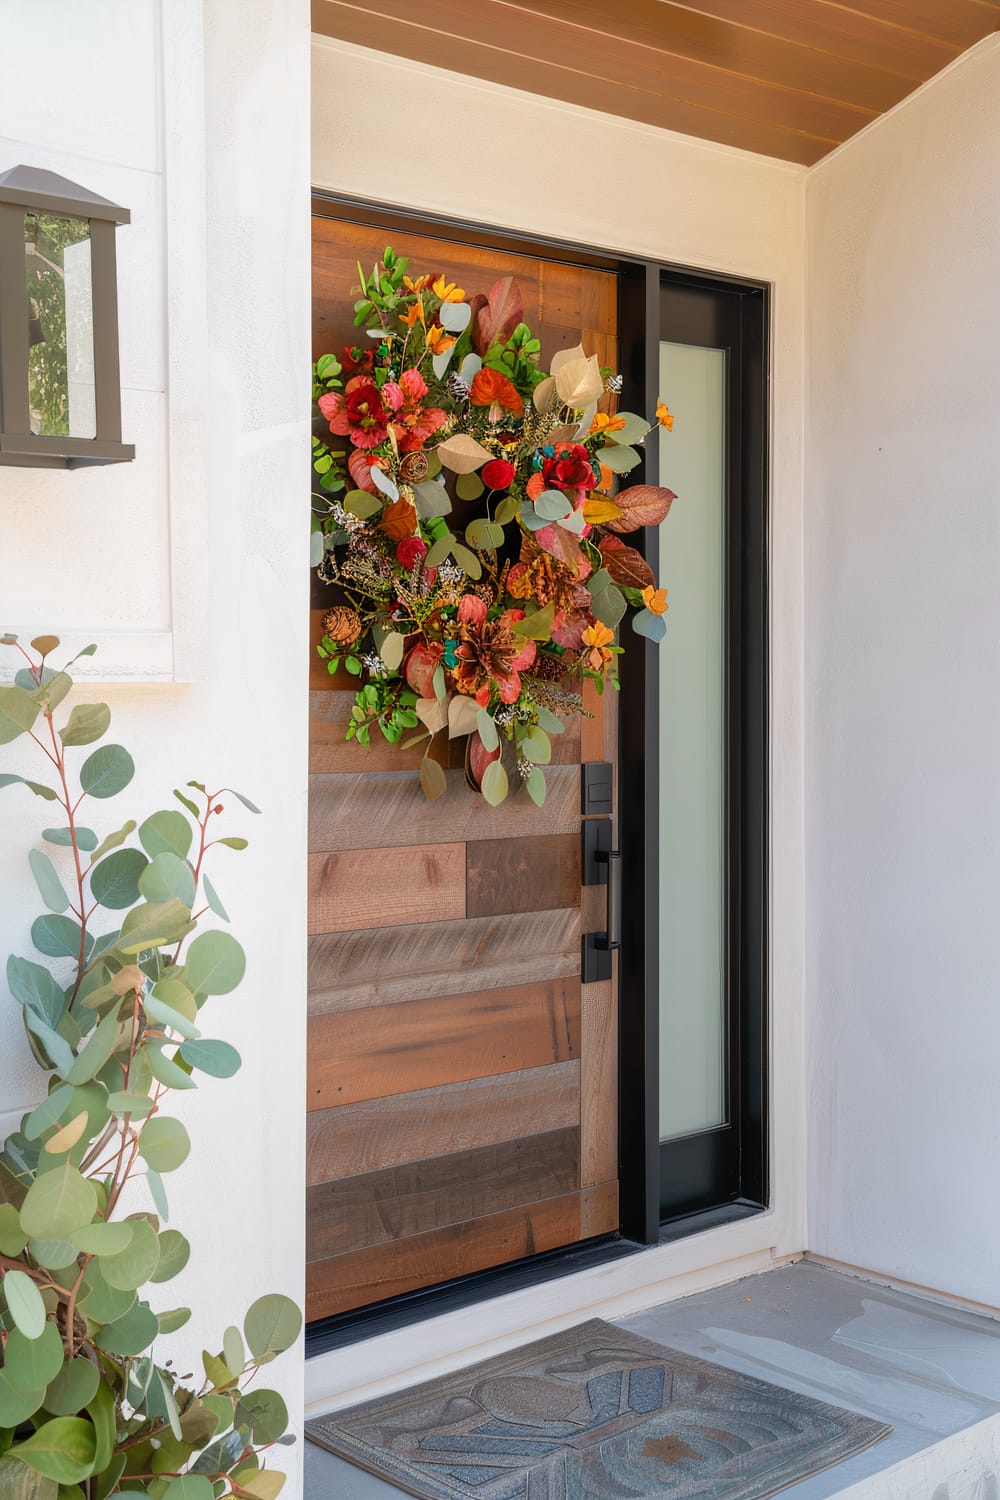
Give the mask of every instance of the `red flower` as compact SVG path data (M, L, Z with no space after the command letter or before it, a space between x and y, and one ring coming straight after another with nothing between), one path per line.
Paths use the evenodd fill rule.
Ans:
M374 351L372 347L344 346L341 362L344 372L350 375L361 374L370 374L374 365Z
M400 541L396 549L396 559L409 572L428 552L427 544L418 536L409 536Z
M516 473L515 466L507 460L495 459L484 465L480 476L483 482L488 488L496 490L507 489L514 480Z
M471 594L464 594L460 600L457 611L457 618L461 623L470 624L480 623L486 618L487 610L486 602L478 596Z
M402 372L399 382L387 382L381 392L383 400L390 406L392 413L390 424L401 452L410 452L422 448L425 442L448 418L441 408L425 407L421 404L429 389L417 368L411 368Z
M328 419L331 431L337 436L348 436L357 448L372 448L385 441L388 435L389 414L384 407L381 394L376 384L365 376L355 376L347 384L344 393L330 393L320 398L318 403L322 412Z
M546 488L556 488L564 490L593 488L597 482L586 448L579 444L561 443L556 445L554 456L545 460L542 469L542 476Z

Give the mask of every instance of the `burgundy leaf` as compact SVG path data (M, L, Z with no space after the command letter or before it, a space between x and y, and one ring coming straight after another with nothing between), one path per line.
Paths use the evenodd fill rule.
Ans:
M615 584L620 587L641 590L649 586L656 587L656 576L649 564L636 549L626 545L615 537L606 537L600 543L600 549L605 567Z
M478 353L484 356L494 343L504 343L522 320L524 312L523 298L519 285L514 277L508 275L493 284L484 303L478 296L472 300L474 334L473 343Z

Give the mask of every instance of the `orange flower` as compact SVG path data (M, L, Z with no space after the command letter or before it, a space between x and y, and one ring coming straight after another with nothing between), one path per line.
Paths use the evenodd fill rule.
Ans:
M656 407L656 418L659 424L667 430L672 432L674 425L674 418L666 405L662 400L658 400Z
M412 329L417 321L424 325L425 319L425 314L422 297L418 295L407 311L400 313L400 320Z
M426 274L412 280L409 276L404 275L403 280L403 285L408 292L415 293L419 293L426 289L431 284L432 278L431 274Z
M524 408L523 399L507 376L485 365L477 373L472 383L469 399L472 406L489 407L490 422L499 422L505 412L515 416L522 416Z
M441 273L433 283L432 289L435 295L443 302L463 302L466 293L454 283L447 282L445 276Z
M667 611L667 592L665 588L657 589L652 584L642 590L642 600L647 610L657 616L661 616Z
M582 658L584 665L594 672L601 672L613 658L613 654L607 647L614 639L614 631L600 622L596 622L582 631L582 640L585 650Z
M598 433L609 435L626 427L625 419L621 416L598 411L592 420L589 431L589 435L594 435Z
M433 324L426 328L426 349L435 355L446 352L457 342L456 338L439 325Z

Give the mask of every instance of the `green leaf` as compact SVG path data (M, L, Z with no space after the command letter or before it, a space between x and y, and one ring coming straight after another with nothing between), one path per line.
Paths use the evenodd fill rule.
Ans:
M183 1270L188 1261L190 1253L190 1244L183 1234L176 1230L168 1229L159 1233L159 1260L149 1279L154 1283L162 1283L171 1279Z
M197 994L220 995L229 993L236 988L243 978L245 970L245 957L243 949L231 934L219 931L211 931L200 935L190 944L184 964L184 979Z
M147 1282L156 1269L159 1259L159 1242L157 1233L146 1219L135 1219L129 1222L131 1233L125 1246L116 1253L101 1253L101 1272L107 1285L121 1291L136 1290Z
M405 643L405 636L397 632L390 632L384 638L380 647L380 656L387 667L394 671L399 667L402 660Z
M494 720L486 708L481 708L477 716L477 729L481 740L487 752L491 753L499 747L499 736Z
M137 1118L145 1118L149 1113L152 1107L152 1101L145 1095L120 1091L111 1093L108 1097L107 1104L110 1112L116 1115L123 1115L128 1114Z
M160 903L145 903L130 910L124 920L118 944L119 951L126 955L132 955L151 948L178 941L188 929L191 918L190 909L175 899Z
M530 639L545 641L551 637L555 614L555 607L553 602L541 609L533 612L521 620L514 622L513 631Z
M171 1057L167 1057L164 1048L165 1044L161 1041L151 1041L143 1049L148 1057L153 1076L160 1083L166 1087L182 1090L197 1088L196 1083L184 1069Z
M159 1333L165 1335L178 1330L189 1322L191 1317L191 1308L180 1307L157 1314Z
M3 1201L0 1205L0 1254L12 1257L19 1256L27 1241L27 1236L21 1228L19 1215L15 1205Z
M202 874L202 883L206 900L211 910L224 921L229 922L230 918L214 887L207 874Z
M415 503L418 515L422 519L446 516L452 511L451 500L444 486L431 481L424 481L413 486Z
M261 1445L272 1443L286 1431L289 1419L284 1399L275 1391L263 1388L243 1392L234 1414L236 1426L246 1425L250 1427L254 1444Z
M598 450L596 455L597 459L614 473L619 474L628 472L635 468L641 461L641 455L631 447L614 444L608 444Z
M17 1457L41 1474L61 1484L70 1485L88 1477L92 1473L96 1450L96 1434L93 1426L87 1419L75 1417L56 1417L40 1426L29 1438L11 1448L10 1454Z
M10 743L21 734L31 729L39 712L39 706L30 692L16 685L0 686L0 744Z
M257 815L261 815L261 809L243 794L229 787L227 790L240 801L241 804L250 812Z
M145 868L138 881L139 891L146 900L152 902L165 902L175 898L189 908L193 907L195 895L195 883L194 874L188 862L169 850L156 854Z
M50 1383L46 1391L44 1403L46 1410L55 1415L74 1415L82 1411L96 1394L101 1377L97 1367L87 1358L78 1356L66 1363Z
M65 747L87 745L99 739L107 732L111 718L110 709L105 703L74 705L66 725L59 733Z
M35 919L31 929L32 941L38 951L50 957L78 957L81 947L81 927L77 921L67 916L47 913ZM89 933L84 940L83 952L85 960L94 943Z
M72 678L64 671L52 672L45 667L41 685L35 689L33 694L38 702L42 712L51 714L67 695L73 686Z
M551 761L551 743L547 734L539 727L534 727L520 741L519 747L525 759L539 765L548 765Z
M169 1209L167 1197L160 1173L148 1166L146 1177L147 1183L155 1208L161 1219L165 1221L169 1219Z
M81 1291L79 1306L88 1318L100 1323L113 1323L125 1315L137 1303L134 1290L122 1290L110 1287L102 1277L99 1260L92 1260L88 1266Z
M238 850L245 850L248 846L248 840L241 837L234 837L230 836L221 838L214 842Z
M27 1117L24 1127L25 1134L29 1140L37 1140L61 1117L74 1092L70 1084L62 1084L54 1089Z
M139 829L139 840L149 856L153 858L162 853L171 853L185 860L189 850L193 835L190 823L181 813L169 809L154 813L142 823ZM196 817L197 809L193 803L174 792Z
M539 705L537 709L539 725L550 735L564 733L568 725L548 709L543 706Z
M499 760L491 760L483 773L482 788L482 793L491 807L499 807L507 794L508 788L507 773Z
M634 413L621 411L615 414L615 421L624 421L624 426L616 429L608 435L615 444L624 445L631 445L642 441L648 434L651 429L650 424L641 417Z
M131 834L136 828L135 820L128 820L120 829L106 837L95 851L93 857L92 864L94 864L112 849L121 845Z
M200 1036L200 1032L187 1017L163 1001L155 993L145 997L143 1003L148 1018L176 1031L185 1038L196 1038Z
M200 817L199 811L195 803L177 789L173 789L173 794L196 820ZM181 852L179 849L174 852Z
M15 999L54 1029L59 1025L68 1005L67 999L55 981L48 969L12 955L8 958L6 971L8 985Z
M643 609L632 617L632 628L635 633L657 643L666 635L666 623L662 616L655 615L647 609Z
M244 1319L244 1332L251 1354L258 1359L267 1354L284 1352L296 1342L302 1325L302 1315L296 1304L287 1297L280 1294L269 1294L253 1301Z
M455 562L465 573L469 578L478 579L482 576L482 564L477 555L467 547L455 541L452 548L452 555Z
M187 1474L171 1480L159 1500L213 1500L214 1492L212 1484L204 1475Z
M97 1211L97 1192L92 1182L82 1176L76 1168L65 1162L37 1178L29 1189L20 1210L22 1226L30 1238L47 1239L66 1238L76 1230L91 1222Z
M96 1337L95 1342L102 1349L109 1353L126 1357L140 1354L149 1347L159 1333L158 1319L146 1302L136 1301L129 1311L115 1321L104 1326Z
M71 847L73 842L72 830L67 827L43 830L42 836L46 841L58 846ZM77 845L81 851L89 852L97 848L98 841L97 836L92 830L77 826L75 830Z
M148 864L146 857L139 849L127 848L109 855L93 868L90 878L91 892L94 899L108 909L119 910L133 906L140 898L140 879Z
M197 1039L184 1042L180 1048L181 1055L188 1064L213 1077L228 1078L234 1075L242 1064L239 1052L228 1043L218 1040L203 1040Z
M135 1227L133 1222L124 1221L108 1222L99 1220L75 1232L70 1236L74 1249L86 1254L93 1254L103 1257L116 1255L128 1248L132 1241Z
M41 1336L46 1325L46 1309L40 1293L35 1283L25 1272L18 1270L8 1270L3 1277L3 1290L11 1316L22 1337L28 1340L36 1340ZM40 1383L46 1384L47 1380Z
M13 1386L24 1392L29 1393L46 1388L63 1367L63 1342L55 1323L45 1321L38 1336L27 1337L18 1326L9 1334L4 1350L4 1371Z
M596 618L612 630L617 626L627 611L626 600L620 589L613 585L608 587L592 596L592 609Z
M145 1122L138 1139L138 1151L153 1170L160 1173L170 1172L180 1167L186 1159L190 1151L190 1139L184 1126L176 1119L157 1115Z
M101 1382L91 1401L87 1405L87 1412L94 1424L96 1435L96 1451L94 1465L95 1474L103 1475L111 1462L116 1438L117 1420L117 1407L116 1394L109 1383Z
M536 806L541 807L544 803L546 792L546 783L543 771L536 765L526 779L525 785L529 796Z
M16 774L5 773L0 775L0 788L14 784L22 784L26 786L35 794L49 801L57 800L57 793L52 789Z
M477 472L473 471L465 474L459 474L456 480L456 494L462 501L474 501L484 493L485 487Z
M226 1364L232 1374L238 1377L242 1374L246 1361L242 1337L238 1328L230 1325L225 1331L223 1339L223 1356Z
M44 1399L44 1389L31 1392L22 1392L8 1378L4 1370L0 1369L0 1429L14 1429L33 1415L40 1407ZM0 1484L5 1482L9 1471L4 1462L0 1459ZM6 1491L0 1488L0 1494L6 1499Z
M135 768L131 754L120 745L111 744L102 747L95 751L84 761L79 774L80 785L84 792L93 797L100 799L110 798L125 788L132 780Z
M67 1076L67 1081L75 1085L83 1084L95 1077L114 1052L119 1036L119 1024L116 1007L98 1025L76 1058Z
M46 1064L62 1076L66 1076L73 1065L74 1055L68 1043L50 1026L30 1010L26 1009L24 1019L29 1035L29 1044L37 1058L39 1044L49 1060Z
M59 913L64 912L69 905L69 898L49 856L40 850L32 849L28 857L31 870L43 900L50 910Z
M536 514L548 521L554 521L567 516L572 512L573 507L565 493L559 490L546 490L537 496L534 502Z

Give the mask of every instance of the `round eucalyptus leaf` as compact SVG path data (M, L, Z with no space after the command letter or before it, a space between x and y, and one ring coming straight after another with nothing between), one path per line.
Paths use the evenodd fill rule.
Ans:
M212 1483L203 1475L187 1474L171 1480L160 1500L213 1500L214 1494Z
M198 1087L187 1071L178 1064L173 1058L166 1055L163 1042L152 1041L147 1043L144 1049L147 1053L154 1078L164 1086L177 1089L190 1089Z
M55 1323L46 1321L39 1337L26 1337L17 1327L9 1334L4 1349L4 1371L12 1385L22 1392L32 1393L47 1386L63 1368L63 1344Z
M74 705L66 725L60 732L64 746L83 746L94 742L102 737L110 725L111 716L109 707L104 703Z
M176 1331L187 1324L191 1316L191 1312L189 1308L180 1307L166 1311L157 1315L159 1334L164 1335Z
M148 861L141 851L133 848L126 848L110 854L95 867L90 878L92 896L107 909L120 910L133 906L140 896L140 879L147 867Z
M155 1283L162 1283L173 1278L184 1268L188 1261L190 1253L190 1243L180 1231L168 1229L159 1233L159 1261L149 1280Z
M171 808L154 813L139 826L139 840L151 859L159 854L170 852L183 859L187 856L193 837L191 825L184 815Z
M245 972L245 955L241 946L231 934L219 931L209 931L195 938L188 950L184 966L184 979L197 994L220 995L229 993L238 986Z
M107 1103L110 1112L116 1115L129 1115L135 1118L145 1118L150 1112L152 1108L152 1101L147 1095L120 1091L109 1095Z
M40 850L32 849L28 856L29 864L43 900L52 912L63 913L69 905L69 898L49 856Z
M146 1283L156 1269L159 1259L159 1240L156 1232L146 1220L139 1219L128 1222L131 1233L127 1243L118 1253L102 1254L100 1258L101 1272L109 1287L122 1291L135 1290Z
M187 861L171 851L163 851L153 857L139 879L139 889L145 899L151 902L165 902L176 898L189 908L193 906L195 894L195 884L194 873Z
M236 1409L235 1420L237 1426L249 1425L254 1444L262 1445L273 1442L285 1432L288 1426L288 1412L284 1401L278 1392L264 1388L249 1390L243 1393Z
M254 1301L244 1318L244 1333L251 1352L256 1358L271 1353L280 1353L291 1347L298 1337L302 1323L302 1315L297 1305L287 1297L280 1294L268 1294Z
M87 757L80 770L79 777L81 787L85 793L96 798L110 798L125 788L131 781L134 775L134 762L128 751L121 745L104 745Z
M73 842L73 832L68 827L44 829L41 836L47 841L58 846L71 847ZM98 847L98 839L96 833L84 827L76 826L75 831L77 845L82 852L91 852Z
M536 806L541 807L544 803L546 792L546 783L544 773L539 766L535 765L527 778L525 785L529 796Z
M28 1241L28 1250L34 1260L60 1280L60 1274L64 1268L76 1267L76 1251L71 1243L64 1239L45 1239L33 1238Z
M43 1335L46 1325L46 1309L40 1293L34 1281L25 1272L14 1269L4 1273L2 1285L8 1308L16 1329L26 1340L37 1340Z
M94 1397L100 1382L100 1375L96 1366L87 1358L79 1355L64 1365L47 1387L44 1400L45 1409L55 1415L73 1415L81 1412Z
M97 1193L93 1184L67 1162L36 1179L26 1194L20 1211L22 1226L30 1238L47 1239L66 1238L76 1230L91 1222L97 1210Z
M74 918L52 913L45 913L36 919L31 928L32 942L38 951L50 957L78 957L81 945L81 926ZM86 958L93 945L93 938L88 934L84 941L84 957Z
M241 1376L246 1362L245 1351L242 1337L237 1327L230 1325L225 1331L223 1339L223 1356L231 1374L237 1377Z
M170 1172L180 1167L186 1159L190 1151L190 1139L184 1126L174 1118L158 1115L146 1121L137 1140L139 1153L153 1170L159 1173Z
M135 1290L111 1288L103 1277L99 1260L92 1260L88 1266L81 1291L79 1306L87 1317L98 1323L112 1323L123 1317L136 1302Z
M132 1242L135 1225L129 1222L106 1222L98 1220L73 1234L72 1241L74 1247L82 1253L96 1255L103 1258L116 1255L125 1250Z
M228 1078L234 1075L242 1064L239 1052L228 1043L218 1040L196 1039L182 1043L180 1050L181 1055L188 1064L213 1077Z
M125 1357L138 1355L148 1348L159 1333L158 1319L146 1302L136 1301L128 1312L114 1322L104 1326L95 1339L98 1346L107 1352Z
M45 1422L28 1438L11 1449L11 1456L20 1457L38 1472L62 1485L73 1485L91 1474L96 1453L96 1434L93 1424L87 1419L75 1417L57 1417Z

